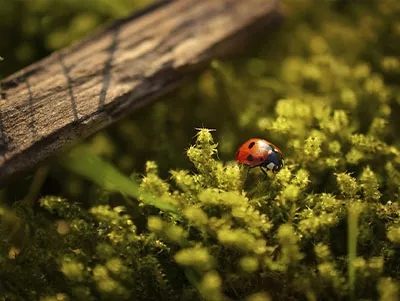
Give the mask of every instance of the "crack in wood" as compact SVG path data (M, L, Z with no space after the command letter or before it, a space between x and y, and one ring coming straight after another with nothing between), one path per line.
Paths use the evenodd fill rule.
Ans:
M103 78L103 83L102 88L100 92L99 99L99 109L104 106L106 99L111 79L112 74L111 72L112 68L112 64L114 57L114 55L117 49L118 45L118 39L120 28L121 27L117 27L114 31L112 37L112 42L110 46L108 51L109 55L104 65Z
M2 113L0 109L0 156L4 156L4 155L8 149L8 144L7 137L5 136L3 123L2 118Z
M28 105L27 107L29 111L28 113L30 120L29 124L29 128L31 132L32 136L32 140L35 141L37 138L37 132L35 116L34 107L34 101L30 83L29 82L28 76L25 76L24 79L28 93L28 102L27 100Z
M66 80L67 87L72 109L74 120L74 121L78 121L78 114L76 104L76 102L73 90L73 79L69 76L70 68L71 67L67 67L64 62L63 58L63 54L60 52L58 56L61 67Z

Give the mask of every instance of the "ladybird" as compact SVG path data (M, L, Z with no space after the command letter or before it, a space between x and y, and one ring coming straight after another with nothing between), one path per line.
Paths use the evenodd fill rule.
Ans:
M252 138L244 143L238 150L235 156L235 160L239 163L249 166L249 168L260 167L264 174L267 175L263 167L276 173L283 167L284 163L284 157L280 149L269 141L259 138Z

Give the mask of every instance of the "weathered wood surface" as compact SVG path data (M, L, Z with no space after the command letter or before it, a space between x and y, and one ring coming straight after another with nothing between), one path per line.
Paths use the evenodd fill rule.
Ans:
M158 96L167 92L181 82L183 78L202 68L202 64L217 56L229 54L252 33L254 28L266 30L268 24L277 19L277 0L180 0L159 3L141 13L115 23L87 40L55 53L3 80L0 85L0 187L9 178L34 166L69 142L80 138L84 138Z

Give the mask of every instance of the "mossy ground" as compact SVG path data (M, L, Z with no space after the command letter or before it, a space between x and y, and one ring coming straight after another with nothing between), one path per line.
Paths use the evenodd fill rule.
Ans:
M216 61L194 81L185 87L102 132L72 151L60 155L58 161L43 167L32 177L11 185L1 191L0 300L283 300L397 300L399 295L400 265L400 134L400 88L400 4L397 0L373 1L303 1L285 0L283 4L286 18L280 29L243 56L224 62ZM38 28L34 17L26 18L18 29L22 36L40 37L41 49L30 42L16 52L15 69L33 50L60 47L83 34L75 31L84 27L72 25L81 20L91 28L100 22L120 15L130 2L120 0L114 10L103 11L94 1L58 1L60 8L51 10L50 1L26 1L24 9L16 11L13 3L7 6L13 17L38 11L49 18ZM278 173L266 177L255 168L246 180L246 169L237 165L232 159L238 146L250 137L266 138L281 148L285 155L285 167ZM56 13L78 19L65 28ZM14 61L4 53L0 53L8 67ZM45 24L50 32L38 33Z

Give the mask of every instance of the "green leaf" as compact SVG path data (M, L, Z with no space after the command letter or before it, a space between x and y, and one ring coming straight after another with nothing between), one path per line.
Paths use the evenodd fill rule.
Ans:
M139 184L134 182L120 172L111 164L107 162L100 157L94 154L85 146L79 146L72 150L67 156L67 158L60 160L61 164L71 171L82 176L107 190L117 192L135 198L140 198L145 203L166 211L177 213L177 208L158 197L148 193L139 192Z

